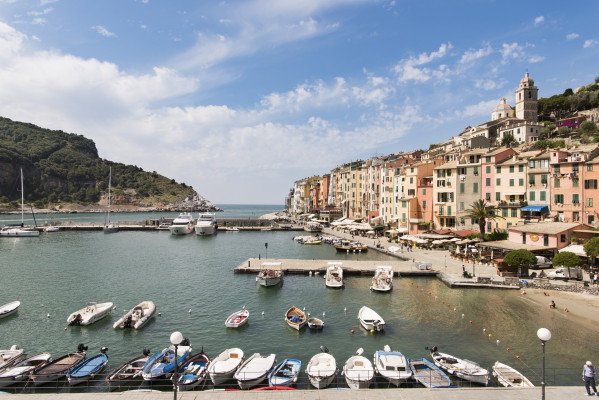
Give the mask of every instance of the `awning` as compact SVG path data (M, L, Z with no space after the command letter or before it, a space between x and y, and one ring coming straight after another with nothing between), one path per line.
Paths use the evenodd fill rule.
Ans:
M549 208L548 206L538 205L530 205L520 208L521 211L526 211L539 212L543 213L545 212L549 212Z
M375 226L371 229L377 230L381 230L385 228L385 225L378 225L376 226Z

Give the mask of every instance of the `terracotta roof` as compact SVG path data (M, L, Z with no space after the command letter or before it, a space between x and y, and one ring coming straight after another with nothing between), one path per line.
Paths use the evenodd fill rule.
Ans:
M509 228L509 230L519 232L533 233L550 234L557 234L574 228L583 227L585 224L577 223L555 222L540 222L542 223L529 224L518 226L513 226Z
M556 247L544 246L538 246L530 244L524 244L520 243L512 242L508 240L501 240L503 241L480 242L475 245L478 247L488 247L506 250L516 250L523 249L531 251L550 250Z

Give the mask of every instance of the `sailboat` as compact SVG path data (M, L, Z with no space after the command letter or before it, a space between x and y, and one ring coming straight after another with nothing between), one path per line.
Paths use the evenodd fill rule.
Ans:
M103 229L104 233L114 233L118 231L118 226L115 225L110 223L110 218L111 196L111 168L110 166L109 173L108 198L107 200L108 202L108 206L106 219L106 223Z
M22 167L20 171L21 173L21 211L22 217L21 224L16 226L8 226L0 230L0 237L39 237L39 231L34 228L26 228L24 225L24 202L23 179L23 172Z

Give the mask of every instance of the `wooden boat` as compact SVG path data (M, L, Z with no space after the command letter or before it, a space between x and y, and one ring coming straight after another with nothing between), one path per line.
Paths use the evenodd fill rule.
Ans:
M112 310L113 304L112 302L101 303L89 302L86 307L79 310L69 315L67 319L67 323L71 326L84 326L89 325L107 316L110 312Z
M321 319L313 317L314 318L309 318L307 322L308 326L310 329L319 330L323 329L325 324L324 323Z
M322 240L310 240L312 241L307 241L302 244L309 245L320 245L322 242Z
M498 383L505 387L522 388L533 388L534 386L530 380L526 378L523 374L511 367L498 361L493 365L492 370L493 375L497 378Z
M108 385L110 390L115 390L128 383L132 380L139 377L141 375L143 367L149 359L150 350L144 348L143 355L132 358L108 374L105 379Z
M20 349L17 345L13 345L10 349L4 350L0 350L0 370L13 364L18 361L22 361L20 359L23 355L23 349Z
M321 352L313 356L308 363L306 370L306 374L308 375L310 383L317 389L323 389L330 385L335 378L337 373L337 367L335 358L330 354L325 346L321 346Z
M147 361L142 370L142 378L146 381L150 381L162 378L168 378L174 372L175 366L175 346L171 345L155 354ZM192 350L192 346L186 337L177 348L177 353L176 360L178 366L186 362Z
M372 279L372 283L370 287L371 290L386 292L393 290L393 271L392 267L388 266L377 266L374 277Z
M180 390L191 390L203 382L207 375L207 369L210 364L210 357L202 350L198 353L193 355L180 367L180 375L178 375L177 382L174 381L174 376L171 378Z
M486 385L488 381L488 371L475 362L463 359L444 353L437 352L437 346L431 347L431 356L435 365L449 374L468 381L480 384Z
M8 316L17 312L20 305L20 301L14 301L1 306L0 307L0 319Z
M249 311L245 309L245 305L242 309L230 315L225 322L225 326L228 328L236 328L240 327L244 325L248 322L249 318Z
M329 267L328 265L327 271L325 275L325 283L326 287L335 288L339 288L343 287L343 270L340 263L333 262L329 262Z
M409 360L409 365L415 379L427 388L451 387L451 383L450 378L442 371L432 363L423 357L422 359L415 359Z
M239 348L231 348L224 351L209 364L208 373L214 385L218 385L223 383L232 378L235 372L244 360L244 352Z
M234 377L237 381L239 386L243 391L257 385L267 378L268 374L273 367L276 360L275 354L271 354L268 356L262 356L258 353L255 353L243 363L235 373Z
M358 317L362 326L368 330L380 331L384 330L385 326L385 322L381 316L373 310L366 306L363 306L359 311Z
M156 305L151 301L143 301L127 312L123 312L123 316L118 320L114 323L113 328L130 328L139 329L143 327L154 315L156 311Z
M304 312L298 308L293 305L285 314L285 319L288 325L294 329L299 330L305 326L307 321L306 316Z
M85 359L87 347L82 344L79 344L77 352L67 354L56 359L51 362L34 369L31 373L30 377L34 384L36 386L51 382L65 377L71 368L80 362Z
M347 360L344 366L342 374L344 375L346 383L351 389L365 389L369 388L374 378L374 369L372 363L366 357L362 356L363 352L362 348L357 350L356 354Z
M105 368L108 360L106 353L108 349L103 347L100 354L98 354L92 357L81 361L72 368L67 374L67 380L70 385L77 385L93 378Z
M402 353L395 351L391 351L391 349L388 345L384 345L384 350L375 352L374 357L374 367L376 372L391 383L398 386L412 377L412 372L409 367L407 358Z
M50 361L51 357L50 353L44 352L28 357L1 370L0 377L0 387L4 387L9 386L18 382L29 378L29 373L36 368L42 366Z
M268 376L268 382L271 387L287 387L297 382L298 376L301 369L301 361L296 359L285 359L276 366L271 372Z
M263 269L257 274L256 281L262 286L268 287L277 285L283 282L283 272L281 269L281 262L265 262L261 265Z

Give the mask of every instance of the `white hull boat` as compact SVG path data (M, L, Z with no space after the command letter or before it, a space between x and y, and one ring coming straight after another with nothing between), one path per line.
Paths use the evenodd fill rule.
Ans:
M393 290L393 271L392 267L388 266L380 266L376 268L374 277L372 279L372 283L370 289L376 291L387 292Z
M208 373L214 385L219 385L233 378L236 371L244 360L244 352L238 348L230 348L221 353L217 358L213 359L208 368Z
M242 390L246 390L257 385L267 378L268 374L275 364L276 358L275 354L271 354L266 357L262 356L258 353L254 353L251 357L246 360L235 373L234 376Z
M346 383L350 389L365 389L369 388L374 378L374 369L372 363L366 358L361 355L363 353L363 349L359 348L355 355L349 358L345 363L342 374L344 375Z
M326 287L333 288L339 288L343 287L343 268L339 265L330 265L327 269L325 276L325 283Z
M141 329L154 315L156 311L156 305L151 301L143 301L127 312L118 320L117 320L113 326L113 328L128 328Z
M8 303L0 307L0 319L8 316L13 314L17 312L20 305L20 301L14 301L9 303Z
M389 346L385 345L384 350L375 352L374 357L374 367L376 372L392 384L398 386L412 377L412 371L410 370L407 358L401 352L391 351Z
M101 303L89 302L86 307L79 310L71 314L67 319L68 325L86 326L96 322L105 317L109 314L113 306L112 302Z
M225 322L225 326L228 328L237 328L243 326L248 322L249 318L249 311L245 309L245 305L242 309L230 315Z
M324 389L332 383L337 374L337 367L335 359L324 346L320 349L324 351L317 354L312 357L309 362L306 369L306 374L308 375L310 383L317 389Z
M256 280L260 285L266 287L275 286L279 284L283 281L283 272L281 269L281 262L265 262L261 264L262 270L257 274Z
M492 370L493 376L495 376L500 384L505 387L520 388L533 388L534 386L530 380L526 378L523 374L511 367L498 361L493 365Z
M169 228L170 233L173 235L186 235L191 233L195 231L193 223L193 219L190 213L180 213L178 217L174 219L172 224Z
M4 350L0 350L0 370L8 366L13 363L23 355L23 349L20 349L17 345L13 345L10 349Z
M215 213L203 213L199 215L197 222L195 226L195 231L196 235L203 236L207 236L215 234L217 225Z
M181 366L180 373L177 377L177 381L175 384L174 375L171 379L176 386L181 390L191 390L202 383L206 377L207 373L207 369L209 366L211 361L208 355L202 351L192 356Z
M150 381L165 378L169 378L174 371L175 367L175 346L172 345L155 354L147 361L142 370L141 376L146 381ZM177 345L177 352L176 359L178 367L184 364L190 355L192 350L192 347L188 339L184 339L178 347Z
M6 387L29 378L29 373L36 368L44 365L50 361L51 357L50 353L39 353L14 364L13 366L3 369L0 375L0 387Z
M4 228L0 230L0 237L39 237L40 232L34 228L24 227L24 198L23 171L21 167L21 214L22 218L20 226L11 226Z
M111 166L109 169L109 182L108 186L107 211L105 226L104 225L103 232L106 233L114 233L118 232L118 226L110 222L111 200Z
M461 359L448 354L438 352L436 346L431 349L431 356L435 365L449 374L468 381L480 384L486 385L488 381L488 371L475 362L464 359Z
M369 330L380 331L384 330L385 322L381 316L373 310L366 306L363 306L360 310L358 316L361 324L365 329Z

